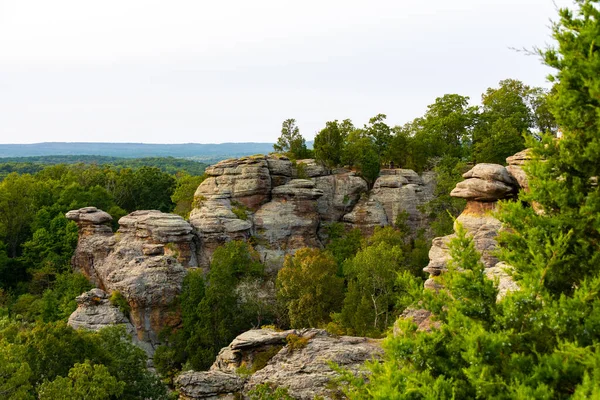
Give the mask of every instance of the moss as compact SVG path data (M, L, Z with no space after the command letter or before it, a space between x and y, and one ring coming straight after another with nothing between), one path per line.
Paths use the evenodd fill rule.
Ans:
M232 207L232 211L239 219L243 220L247 220L248 218L248 213L252 211L248 208L248 207L241 203L237 201L232 201L231 203Z
M170 242L163 247L168 251L166 251L167 255L169 255L177 259L179 258L180 254L179 250L174 243Z
M309 178L307 173L306 170L306 165L303 163L298 163L296 164L297 178L300 179L307 179Z
M119 309L124 315L129 316L130 312L131 312L131 308L124 296L117 290L113 291L109 299L110 303L114 306L118 307Z
M295 334L291 334L286 337L286 339L287 345L291 352L305 348L308 344L309 340L308 338L299 336Z
M264 368L268 363L284 346L274 346L255 355L253 360L252 367L250 370L252 374Z
M201 195L197 196L196 196L192 202L192 209L196 208L200 208L202 206L203 202L207 200L207 199L205 196Z

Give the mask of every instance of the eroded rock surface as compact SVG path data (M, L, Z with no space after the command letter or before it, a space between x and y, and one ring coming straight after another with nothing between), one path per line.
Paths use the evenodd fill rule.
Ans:
M475 248L481 255L481 261L485 266L487 276L497 276L501 282L499 300L503 297L508 290L513 290L515 285L510 276L501 265L495 254L498 245L496 239L502 227L501 222L493 216L498 200L513 198L520 189L525 188L526 183L512 175L507 168L500 165L483 163L476 165L463 175L465 181L459 182L449 195L467 199L466 207L454 224L460 224L472 238ZM439 291L440 285L434 278L446 271L450 260L449 243L456 237L455 233L449 235L433 239L429 255L430 262L423 270L431 275L425 284L425 288ZM524 157L518 153L514 159L520 159Z
M220 396L244 396L257 385L269 383L275 386L287 388L291 396L298 399L312 400L317 396L332 398L335 393L328 383L338 374L329 367L330 361L357 373L365 361L382 357L381 341L366 338L342 336L335 338L323 330L308 329L277 332L270 330L252 330L244 333L237 338L227 347L222 350L210 371L196 372L191 371L183 373L176 378L176 385L181 394L181 399L208 399ZM261 359L260 369L247 377L240 377L234 372L241 367L252 368L254 360ZM292 348L285 339L292 334L305 341L303 345ZM266 361L259 356L266 352L272 357ZM220 392L214 388L222 388Z
M370 192L366 181L355 172L342 168L331 170L313 159L297 160L294 164L286 157L279 155L245 157L222 161L207 169L208 178L198 188L195 194L195 209L191 212L190 221L198 238L198 262L200 266L207 268L217 247L231 240L252 240L269 270L274 272L282 266L285 256L293 253L301 247L322 247L320 236L324 238L326 225L335 222L343 222L349 228L358 228L366 234L372 233L375 227L394 224L401 213L406 212L408 217L407 223L413 228L423 227L426 222L418 207L432 199L435 182L430 173L425 179L413 171L405 169L384 169Z
M305 247L323 247L316 233L320 222L319 214L317 210L317 199L324 195L322 190L315 188L315 183L310 180L302 179L294 179L284 185L276 187L272 191L273 200L260 208L253 217L256 240L256 248L268 269L275 270L281 267L285 254L292 254L298 249Z
M149 345L150 350L159 343L158 334L165 326L176 326L180 322L178 313L171 310L169 306L180 292L186 268L197 266L195 238L190 224L177 215L163 213L155 210L137 211L121 218L119 231L113 235L106 223L110 221L104 211L88 208L70 211L66 216L78 224L80 232L78 245L72 260L74 268L82 272L99 288L109 293L119 291L131 306L130 321L135 329L136 339ZM73 321L77 321L80 314L84 316L86 307L80 307L73 316Z

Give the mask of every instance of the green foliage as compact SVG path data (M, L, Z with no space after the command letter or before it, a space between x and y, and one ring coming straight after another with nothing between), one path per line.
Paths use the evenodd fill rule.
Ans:
M597 1L577 1L577 11L560 10L561 19L552 29L559 47L543 52L545 62L557 70L553 78L555 85L549 104L563 133L562 140L554 140L549 134L543 137L541 143L530 140L533 160L525 166L529 178L530 192L520 194L520 201L502 204L498 216L506 226L501 237L501 258L514 268L513 277L521 287L496 303L497 287L483 276L484 268L470 239L461 228L451 244L452 262L448 272L437 278L444 288L438 292L425 291L417 301L419 307L432 311L439 326L430 332L419 332L411 321L401 321L399 329L403 334L389 337L385 343L385 362L369 364L371 372L368 384L344 375L350 386L347 393L350 398L483 398L510 399L539 398L593 398L598 396L600 369L600 279L598 272L600 257L600 192L595 180L600 174L600 131L599 108L600 80L596 72L600 65L599 50L595 44L600 30L600 12Z
M311 156L311 151L307 149L305 140L300 133L296 123L295 119L287 119L282 124L281 135L273 146L274 150L277 152L285 153L290 159L294 160L308 158Z
M207 369L212 363L219 350L229 344L237 335L251 327L256 317L256 309L243 300L236 288L243 280L251 278L260 280L264 275L264 267L258 260L258 254L246 242L232 241L215 250L208 275L205 280L201 270L190 271L186 276L179 299L182 319L182 328L165 334L170 347L160 347L155 356L155 363L158 371L165 376L171 376L182 367L197 370Z
M125 315L127 316L131 313L131 308L125 297L124 297L122 293L117 290L114 290L111 294L109 298L110 303L114 306L118 307L121 312Z
M336 121L330 121L326 122L326 126L315 136L314 143L314 150L316 159L324 163L329 166L334 167L340 165L342 161L343 153L348 135L355 129L349 118L341 122Z
M172 202L176 205L173 212L187 219L193 207L194 194L198 187L205 179L207 175L190 175L183 173L177 174L177 185L171 197Z
M110 382L123 382L119 398L124 399L162 399L166 397L166 389L156 377L146 369L146 355L141 349L132 344L130 338L122 327L106 328L98 332L76 331L63 322L49 323L38 322L31 324L13 321L0 318L0 357L8 361L0 363L0 370L9 371L8 380L0 380L0 386L7 385L7 393L17 393L12 398L32 398L36 390L46 398L70 398L73 390L94 390L89 388L90 380L100 384L107 384L106 390L113 386Z
M264 383L258 385L248 393L251 400L293 400L294 398L290 396L287 388L277 387L272 384L268 383Z
M295 334L291 334L286 337L286 342L288 347L291 353L292 352L305 348L308 344L309 342L309 338L301 336L299 336Z
M248 212L251 210L243 204L238 202L232 202L232 211L239 219L243 220L247 220L248 218Z
M283 267L277 275L277 294L279 300L287 310L291 326L295 328L323 326L329 322L329 314L339 309L343 296L343 280L336 275L338 267L334 258L329 253L316 249L304 248L299 250L292 256L287 256Z
M83 363L77 363L69 372L67 377L58 377L54 380L50 382L45 382L39 386L39 400L68 400L73 399L100 400L109 399L114 396L119 396L123 393L125 382L119 381L109 373L108 369L102 365L93 365L87 360Z
M466 200L459 198L451 197L450 193L457 183L463 180L462 174L468 170L466 163L455 158L446 156L442 158L433 169L435 173L435 183L434 198L425 204L422 210L428 217L431 222L429 229L433 237L440 237L453 233L453 228L454 220L464 209L466 205Z
M332 223L327 225L325 231L327 235L328 239L326 250L332 254L338 265L338 275L343 277L342 265L345 260L354 256L360 248L361 244L362 235L359 229L354 229L347 231L342 223Z

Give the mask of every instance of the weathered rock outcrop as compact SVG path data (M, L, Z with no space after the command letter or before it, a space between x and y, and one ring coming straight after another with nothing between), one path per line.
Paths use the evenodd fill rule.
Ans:
M123 313L115 306L110 303L108 294L101 289L95 288L78 296L76 299L78 307L69 317L68 324L75 329L84 329L96 331L108 326L120 325L124 325L126 330L131 334L135 332L134 327Z
M113 235L109 227L104 225L110 221L109 215L99 209L88 208L68 212L66 217L74 221L79 225L80 234L77 248L72 261L74 268L81 271L99 288L109 293L117 290L124 296L131 308L130 319L134 327L137 339L148 344L150 348L159 343L158 334L161 329L167 326L173 326L179 324L179 316L168 307L179 293L187 267L197 267L195 238L190 224L178 216L157 211L137 211L121 218L119 231ZM85 314L86 307L80 307L72 317L75 322L78 314Z
M255 210L270 199L271 181L271 176L267 160L267 156L258 155L236 159L231 159L225 160L207 168L204 172L209 176L199 187L195 194L196 199L210 199L227 197L244 205L250 209ZM272 160L273 169L275 165Z
M101 289L95 288L78 296L76 300L78 304L78 308L69 317L68 324L75 329L82 329L96 331L109 326L123 326L126 332L132 336L134 343L143 349L147 353L150 358L153 354L153 348L149 343L138 340L136 330L129 320L117 306L111 304L108 294Z
M275 270L282 265L284 256L288 254L292 254L298 249L305 247L322 247L317 235L320 220L317 210L317 199L323 195L323 191L315 188L314 181L303 179L295 179L284 185L272 189L273 200L260 208L253 216L256 240L256 248L267 267Z
M366 338L342 336L335 338L323 330L308 329L277 332L270 330L251 330L240 335L227 347L221 351L210 371L200 372L191 371L183 373L176 378L176 384L182 399L234 398L235 395L245 395L259 384L268 383L278 387L285 387L294 398L311 400L317 396L332 398L335 390L328 383L338 374L329 367L330 361L357 373L364 362L381 356L380 341ZM236 373L241 366L248 370L259 369L249 376L239 377ZM287 343L286 338L293 334L304 344L293 346ZM265 355L270 358L266 360Z
M366 233L371 233L375 227L394 224L399 214L405 210L408 214L408 223L414 228L423 224L424 219L417 207L432 199L434 183L430 176L425 180L412 170L400 169L384 169L369 194L367 182L354 172L344 169L331 170L312 159L299 160L294 164L286 157L275 155L247 157L222 161L207 169L208 178L199 187L195 195L196 208L191 212L190 221L198 238L198 261L200 266L208 267L215 249L227 241L252 239L263 260L272 271L281 268L285 255L292 254L300 247L322 247L318 234L323 235L323 227L332 222L343 222L350 228L357 227Z
M467 199L466 208L456 220L456 224L460 224L473 239L475 248L479 251L488 276L500 279L500 291L499 298L503 297L508 290L513 290L517 287L506 271L506 266L502 265L495 255L497 244L496 238L502 228L501 222L493 216L498 200L513 198L520 188L526 187L519 184L519 180L512 175L507 168L496 164L477 164L462 176L467 180L458 183L452 191L451 196ZM430 277L425 284L425 288L437 290L441 288L434 278L447 270L447 265L451 258L449 252L449 243L457 235L454 233L450 235L433 239L429 254L430 262L423 270L429 273Z

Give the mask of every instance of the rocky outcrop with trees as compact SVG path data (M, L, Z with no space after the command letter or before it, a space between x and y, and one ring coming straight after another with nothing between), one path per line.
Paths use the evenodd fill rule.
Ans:
M502 224L494 215L499 200L514 199L520 189L527 189L527 179L521 167L526 159L528 152L524 151L507 158L508 167L497 164L482 163L476 165L463 175L464 180L458 183L455 188L451 191L450 196L467 200L466 207L456 220L454 225L460 224L472 238L475 248L481 255L481 261L485 267L488 277L499 280L499 299L509 290L516 290L516 284L511 280L508 270L509 266L498 260L496 252L498 246L497 237L502 228ZM425 283L425 288L436 290L440 288L435 278L447 270L450 258L449 243L458 236L456 232L446 236L434 238L429 254L430 262L423 270L431 275Z
M350 228L358 227L365 232L372 232L375 226L386 226L395 224L399 215L405 212L411 225L416 228L424 225L425 218L418 208L433 197L434 182L431 175L420 176L412 170L400 169L383 170L370 191L366 181L355 172L341 168L331 170L312 159L292 161L284 156L270 155L248 157L222 161L206 169L208 177L198 188L195 195L195 206L190 215L190 221L198 239L198 259L201 266L206 267L210 264L211 255L218 246L230 240L252 240L264 263L273 270L279 269L283 264L284 257L303 247L322 247L323 228L332 222L343 222Z

